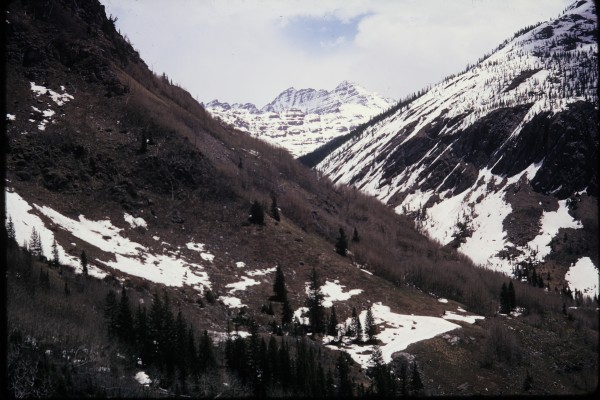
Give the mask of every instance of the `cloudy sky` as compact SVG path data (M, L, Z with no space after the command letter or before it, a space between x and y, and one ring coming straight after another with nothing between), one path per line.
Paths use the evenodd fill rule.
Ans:
M493 49L520 28L558 16L573 0L256 0L102 0L108 14L118 17L117 28L126 35L153 71L166 74L200 101L252 102L260 108L288 87L332 90L341 80L350 80L388 97L399 99L462 69Z

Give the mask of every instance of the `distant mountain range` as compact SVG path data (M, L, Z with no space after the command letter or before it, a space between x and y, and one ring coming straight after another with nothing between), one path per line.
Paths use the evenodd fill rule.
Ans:
M349 183L377 197L400 213L412 216L423 231L443 244L449 244L470 256L476 263L509 273L520 266L533 264L548 272L560 264L564 275L571 265L591 259L598 269L597 221L598 171L597 20L593 2L583 0L573 4L558 18L520 31L470 68L437 84L421 96L398 104L383 117L348 135L344 142L331 145L316 158L317 168L337 182ZM589 285L597 285L597 278Z
M206 108L211 114L234 127L287 149L295 156L303 155L336 137L351 132L354 128L391 107L395 102L371 92L352 82L343 81L334 90L296 89L292 87L282 92L271 102L259 109L252 103L241 104L237 103L231 104L214 100L206 104Z

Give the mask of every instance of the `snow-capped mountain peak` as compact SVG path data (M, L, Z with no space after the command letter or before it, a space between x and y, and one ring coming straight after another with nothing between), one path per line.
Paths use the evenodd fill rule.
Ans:
M298 89L291 87L282 92L272 101L260 109L252 104L228 104L214 100L206 104L206 109L218 118L240 130L245 131L285 148L296 156L305 154L336 137L350 132L357 126L389 108L395 102L367 90L354 82L343 81L332 90Z

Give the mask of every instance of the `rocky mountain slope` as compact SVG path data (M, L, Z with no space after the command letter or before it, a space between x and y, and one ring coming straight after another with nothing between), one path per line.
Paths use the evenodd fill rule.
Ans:
M347 183L377 197L401 214L410 215L423 232L442 243L455 247L481 265L510 274L517 268L532 264L560 279L571 269L575 274L579 264L592 273L584 284L567 279L572 289L576 287L592 296L598 293L598 226L597 221L598 175L597 20L594 1L576 1L556 19L522 30L472 67L439 83L420 97L402 104L385 118L374 121L352 135L349 141L329 153L316 167L336 182Z
M215 121L184 89L170 84L168 77L153 74L96 1L78 2L63 0L36 2L15 0L8 4L7 33L5 218L7 302L7 387L13 397L174 396L240 397L252 393L305 396L325 393L382 394L383 388L373 383L373 358L395 394L466 394L495 393L570 394L591 392L597 385L597 304L568 294L549 293L514 280L515 302L507 310L501 288L510 283L505 275L474 267L467 257L427 239L414 228L412 221L350 187L336 184L301 165L287 152ZM165 346L177 339L177 348L200 349L199 338L211 337L215 344L212 370L199 372L179 355L189 353ZM278 345L294 386L285 387L280 378L257 392L264 381L263 366L280 365L272 354ZM285 301L273 297L276 265L282 268L292 322L283 323ZM109 303L111 290L122 294L113 333L114 301ZM342 228L348 237L348 254L336 253ZM263 225L248 216L261 203L265 212ZM376 329L365 335L351 330L370 321ZM122 329L135 325L135 340ZM325 321L335 332L322 332ZM312 270L319 276L311 289ZM269 342L269 363L263 360ZM321 312L321 324L313 323Z
M373 93L354 83L343 81L333 91L309 89L296 90L292 87L282 92L271 102L260 109L252 104L228 104L215 100L206 104L206 109L214 116L237 129L247 132L270 143L286 148L295 156L302 156L334 138L348 133L361 124L390 107L394 102Z

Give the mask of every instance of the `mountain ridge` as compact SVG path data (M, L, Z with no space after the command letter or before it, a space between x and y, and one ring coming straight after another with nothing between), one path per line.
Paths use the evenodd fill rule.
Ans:
M588 195L597 203L598 179L595 166L598 162L597 71L596 17L593 2L579 1L568 7L559 18L523 30L498 47L496 51L462 73L448 78L376 123L366 124L337 149L330 149L316 168L337 182L349 183L377 197L400 213L412 215L418 225L433 238L463 250L467 254L491 267L512 275L515 267L532 260L543 269L548 251L537 251L536 247L548 244L534 241L524 246L514 245L507 237L517 240L507 223L522 206L511 202L509 192L525 185L544 196L573 203ZM522 222L541 232L542 207L528 206L530 217ZM494 221L492 209L484 207L485 193L498 195L497 203L492 207L505 209L499 221ZM598 267L597 247L593 246L578 257L591 256ZM564 260L561 268L564 274L578 260L572 256ZM591 235L585 241L594 241L596 222L585 228ZM476 234L488 226L489 241ZM456 222L448 220L446 215L458 215ZM479 250L482 246L490 250L486 253Z
M347 81L343 81L330 91L325 90L288 88L275 97L275 99L259 109L253 104L224 103L214 100L206 104L207 110L226 123L276 145L286 148L295 156L301 156L329 140L349 132L357 126L388 108L392 101L370 92L357 84Z

